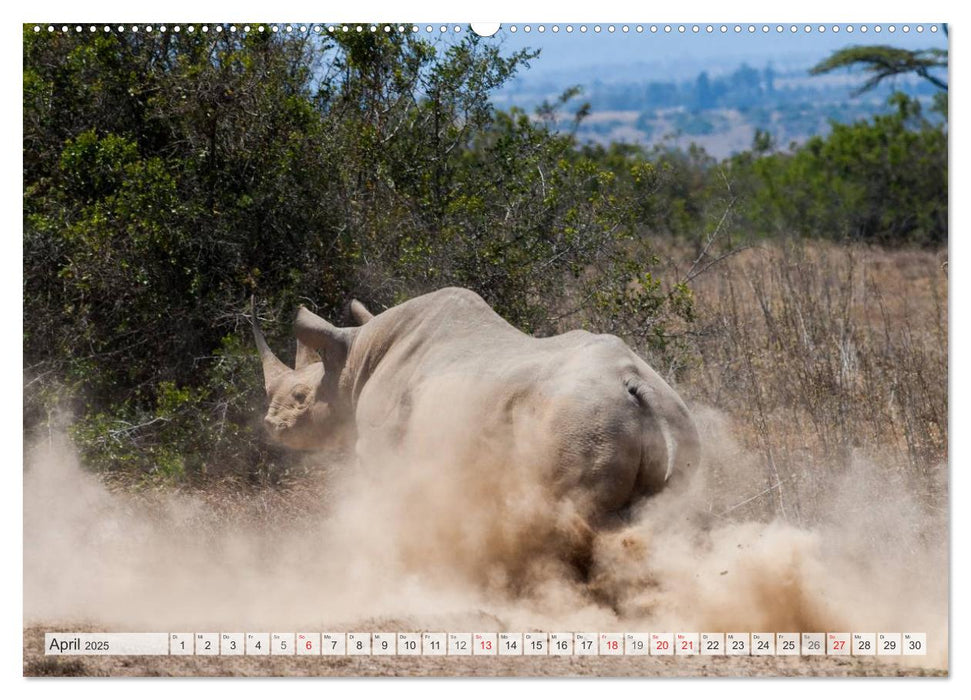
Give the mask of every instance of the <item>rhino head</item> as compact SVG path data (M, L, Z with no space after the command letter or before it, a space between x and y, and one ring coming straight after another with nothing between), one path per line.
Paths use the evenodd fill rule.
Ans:
M297 341L295 366L292 370L272 352L261 329L253 298L251 302L253 332L262 362L265 388L269 405L263 422L270 439L289 448L304 450L320 449L328 444L345 424L348 412L339 395L339 381L356 328L337 328L302 306L298 312L295 326Z

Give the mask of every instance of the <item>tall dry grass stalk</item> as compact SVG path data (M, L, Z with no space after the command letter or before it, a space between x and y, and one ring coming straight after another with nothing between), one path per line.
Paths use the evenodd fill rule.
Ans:
M735 503L746 515L780 517L795 523L812 522L822 485L851 472L855 462L866 461L878 468L881 474L929 507L943 507L946 500L948 375L946 251L887 250L879 248L814 242L764 245L743 251L694 281L698 319L688 337L688 348L695 358L678 387L696 403L713 406L729 416L735 439L762 459L765 484L751 484L752 500Z

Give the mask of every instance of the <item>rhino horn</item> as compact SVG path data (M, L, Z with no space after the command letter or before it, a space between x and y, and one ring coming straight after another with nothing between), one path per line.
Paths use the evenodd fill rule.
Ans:
M251 297L251 319L255 341L260 354L263 367L265 386L269 389L270 384L283 375L291 371L287 366L274 355L267 343L260 326L256 309L255 296Z
M315 350L298 340L297 345L295 361L295 369L300 370L313 363L322 362L320 355Z
M325 366L329 372L342 366L349 350L354 334L351 329L337 328L301 305L294 326L298 342L322 353Z

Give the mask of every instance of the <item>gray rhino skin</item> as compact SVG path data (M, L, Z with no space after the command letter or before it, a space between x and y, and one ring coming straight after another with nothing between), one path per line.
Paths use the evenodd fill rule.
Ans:
M295 449L317 449L347 427L356 429L358 458L363 467L380 469L389 454L410 459L450 458L450 468L501 464L547 485L554 497L569 499L590 528L603 527L698 464L700 450L697 429L683 401L665 381L617 337L577 330L544 339L523 334L495 313L480 296L466 289L446 288L405 302L373 317L358 301L350 308L360 327L338 328L301 306L295 324L298 347L296 368L291 370L273 355L256 323L253 328L263 363L269 409L263 421L272 440Z

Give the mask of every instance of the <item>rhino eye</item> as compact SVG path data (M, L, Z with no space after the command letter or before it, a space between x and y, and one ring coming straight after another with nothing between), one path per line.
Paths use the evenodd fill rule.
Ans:
M307 398L307 394L304 390L300 390L294 393L294 398L295 400L302 403Z

